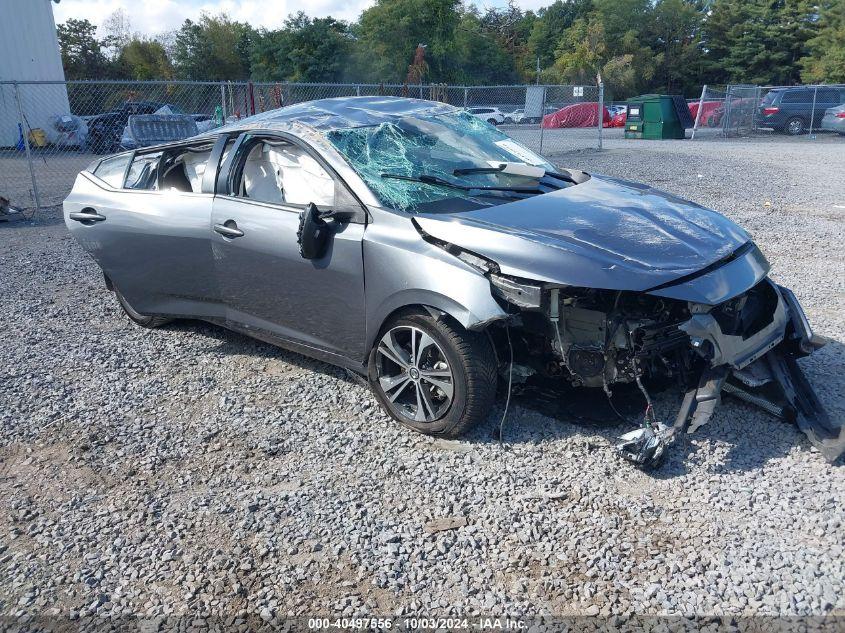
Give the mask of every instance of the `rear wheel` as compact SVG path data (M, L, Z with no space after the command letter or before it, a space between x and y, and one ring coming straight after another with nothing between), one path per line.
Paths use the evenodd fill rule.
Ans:
M393 319L383 328L369 358L368 376L371 388L382 405L392 417L404 425L421 433L448 438L458 437L488 415L494 401L496 382L496 360L489 339L480 333L467 331L452 321L414 314Z
M172 321L172 319L165 317L143 315L134 309L131 305L118 289L114 288L115 295L121 307L126 314L133 322L142 327L149 328L155 328L166 324Z
M486 121L489 123L494 126L496 126L498 125L498 121L494 118L490 118Z
M790 135L800 135L804 133L805 129L805 123L803 117L792 117L786 122L785 129L786 133Z

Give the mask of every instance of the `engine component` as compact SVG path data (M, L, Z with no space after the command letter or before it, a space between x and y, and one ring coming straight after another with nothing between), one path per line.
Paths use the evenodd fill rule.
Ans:
M624 458L641 467L654 467L660 464L664 455L666 443L658 432L649 427L644 427L625 434L618 438L617 449Z
M573 373L585 378L592 378L601 374L605 365L605 356L603 350L598 348L581 347L573 344L569 349L567 357L567 362L570 369Z

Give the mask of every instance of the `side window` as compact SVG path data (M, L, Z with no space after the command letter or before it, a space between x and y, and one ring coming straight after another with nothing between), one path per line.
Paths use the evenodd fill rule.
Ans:
M319 206L331 207L334 203L335 183L333 179L319 163L305 151L296 145L282 141L259 141L248 148L241 171L240 182L236 184L235 195L260 202L302 206L313 203Z
M834 103L839 103L839 91L835 89L819 89L817 95L816 101L819 103L829 104Z
M782 103L812 103L812 92L801 90L799 91L794 91L785 93L782 100Z
M98 177L114 188L120 188L122 185L127 166L131 157L131 154L124 154L116 157L105 159L94 169L93 173Z
M127 189L144 190L153 190L157 189L158 177L158 171L162 156L162 152L136 155L130 167L123 187Z
M159 182L162 191L178 191L190 193L201 193L203 180L214 145L205 144L176 148L167 151L163 160Z

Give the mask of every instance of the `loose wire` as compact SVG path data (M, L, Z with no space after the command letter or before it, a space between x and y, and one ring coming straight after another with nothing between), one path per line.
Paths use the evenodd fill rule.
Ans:
M512 385L513 355L513 350L508 326L505 326L509 350L508 388L505 406L499 426L499 430L498 439L500 446L503 446L503 431L511 397Z

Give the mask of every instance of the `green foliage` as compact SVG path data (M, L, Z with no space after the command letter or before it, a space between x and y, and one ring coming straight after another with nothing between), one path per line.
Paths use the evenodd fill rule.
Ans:
M556 50L557 50L562 36L573 24L574 20L586 18L592 8L592 0L572 0L568 1L556 0L553 4L540 10L537 18L534 22L527 42L533 64L539 56L541 68L548 68L554 63Z
M816 35L807 41L807 55L799 61L803 69L801 76L805 82L822 83L845 83L845 0L829 0L821 6L820 18Z
M173 63L178 78L198 80L245 80L250 78L250 58L256 32L250 25L231 20L225 13L215 16L203 14L197 23L187 19L174 37Z
M749 83L769 85L787 85L800 82L800 67L798 62L810 39L818 28L814 5L807 0L715 0L711 15L705 24L705 79L712 83Z
M136 38L128 42L121 48L115 63L121 77L137 80L173 79L173 67L162 44L156 41Z
M126 15L116 11L102 26L106 34L101 40L90 21L71 19L57 28L67 78L246 80L281 82L335 82L491 84L532 83L537 79L537 61L544 81L589 84L602 80L616 99L647 91L697 95L702 83L794 84L801 81L845 83L845 0L557 0L535 12L523 10L512 0L504 7L482 9L456 0L377 0L352 25L332 18L311 18L302 12L289 16L281 29L258 31L225 15L203 14L197 22L186 20L179 30L150 40L133 35ZM412 65L418 43L426 45L424 63Z
M423 81L449 81L454 73L454 65L450 57L454 47L455 33L460 20L460 0L377 0L376 4L363 12L355 31L357 42L355 59L358 78L366 81L385 82L404 82L418 43L426 44L427 76L422 77Z
M286 21L283 29L275 31L263 31L256 36L252 56L252 75L255 80L262 81L338 82L344 80L352 44L347 25L330 17L313 19L300 12Z
M111 74L108 62L102 48L101 44L96 37L97 27L87 20L71 19L57 27L58 38L66 80L73 80L99 78L108 78Z
M661 84L659 88L667 93L693 94L696 89L700 87L701 65L701 32L704 21L703 4L697 0L656 0L649 29L651 34L650 42L652 50L656 53L653 60L655 69L654 79Z

